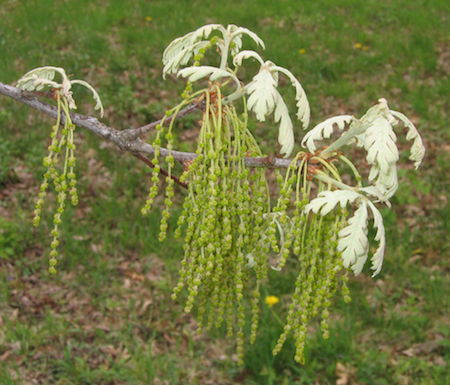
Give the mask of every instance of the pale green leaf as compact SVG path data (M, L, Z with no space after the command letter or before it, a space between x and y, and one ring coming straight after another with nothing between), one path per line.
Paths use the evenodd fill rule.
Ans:
M295 143L293 129L293 125L289 113L288 109L283 100L280 94L277 91L278 97L276 103L276 107L274 115L275 122L280 122L278 140L281 146L280 153L286 158L290 156L292 152Z
M222 25L218 24L210 24L199 28L196 31L190 32L183 36L175 39L168 45L164 51L162 60L164 65L165 65L175 57L183 51L192 51L192 45L197 43L204 38L207 38L213 30L217 29L221 29L223 34L224 30L225 31Z
M69 80L64 68L48 66L34 69L26 73L22 78L18 80L18 87L24 89L31 91L39 91L46 87L58 89L62 97L67 99L70 109L77 109L71 88L73 84L78 84L82 85L90 90L96 103L95 109L101 109L101 116L103 116L103 107L99 96L95 89L88 83L82 80ZM56 74L61 75L61 83L57 83L54 79Z
M199 42L190 44L183 49L179 51L169 58L165 58L163 61L164 66L163 71L163 79L168 74L175 73L178 71L179 67L188 64L189 60L196 54L197 54L200 49L210 42L208 41L201 41Z
M233 79L237 86L238 91L240 88L240 82L238 78L231 72L227 70L223 70L216 67L208 66L198 66L196 67L191 67L185 68L179 71L178 72L177 76L181 76L185 78L188 77L189 82L194 82L200 79L207 77L212 81L216 81L217 80L225 77L229 77Z
M215 30L219 30L222 34L224 37L227 32L223 26L224 25L218 24L209 24L199 28L195 31L192 33L192 37L193 41L197 41L202 39L204 38L208 38L211 33Z
M203 40L201 39L208 38L212 31L216 30L220 30L222 34L226 34L225 28L219 24L210 24L202 27L181 37L174 39L167 47L164 51L162 61L164 65L163 72L163 79L168 74L177 72L180 66L186 65L193 56L198 53L199 49L210 43L209 40Z
M241 66L243 60L249 58L253 58L259 61L262 67L263 65L264 67L264 62L260 55L256 52L251 50L245 50L240 52L234 57L233 62L234 66Z
M269 71L263 67L262 67L259 73L255 75L251 83L248 84L247 88L247 92L249 96L247 104L248 109L254 111L258 120L261 121L265 121L266 116L273 112L279 97L279 94L276 88L277 86L277 82Z
M383 263L386 244L385 235L385 230L382 215L372 202L368 201L368 204L370 207L374 217L374 227L377 228L377 232L375 236L375 240L379 242L379 246L374 254L371 259L372 264L371 269L374 270L372 277L376 276L381 270Z
M408 129L408 132L405 139L410 140L414 139L413 144L411 148L411 154L409 158L410 160L414 161L415 168L417 169L420 165L422 161L425 154L425 148L421 137L413 123L403 114L394 110L390 110L390 113L396 117L401 120Z
M350 123L354 118L350 115L342 115L327 119L323 122L318 124L305 135L301 142L302 146L307 148L309 152L314 153L317 149L314 141L319 140L325 139L331 137L336 125L340 130L344 129L346 124Z
M345 268L351 267L355 274L356 275L360 274L368 256L369 246L367 235L368 229L367 231L368 214L366 200L361 200L359 208L355 211L354 216L348 220L348 225L338 233L339 238L337 250L341 252L344 266Z
M319 214L323 216L327 215L330 212L340 203L341 208L345 208L348 203L352 203L357 199L362 197L362 195L355 191L347 190L336 190L334 191L323 191L318 194L318 196L305 206L305 212L308 213L312 210L315 214Z
M238 35L234 37L233 40L234 46L233 44L230 48L231 56L234 57L239 53L241 49L243 44L241 36Z
M382 193L385 200L391 198L395 193L399 187L397 173L397 168L396 164L392 164L389 168L387 173L382 173L377 165L373 165L370 170L368 178L370 181L375 180L375 185L378 190Z
M374 186L365 186L367 187L362 187L358 189L359 192L363 192L367 194L367 195L371 195L377 198L381 202L385 203L388 207L391 207L391 203L386 199L388 199L386 196L385 189L381 190L378 187Z
M235 42L236 46L236 48L240 48L242 44L241 42L240 45L236 44L236 43L241 41L240 37L244 34L248 36L260 46L264 49L265 49L265 45L263 41L258 35L246 28L233 25L229 25L227 28L227 32L232 34L231 35L231 39L230 40ZM238 38L239 40L236 39Z
M310 108L308 100L304 91L300 83L290 71L282 67L276 66L271 66L270 69L271 72L280 72L286 75L290 80L292 84L296 89L297 111L297 117L302 123L304 130L308 127L310 120Z
M29 91L41 91L45 87L50 88L54 88L63 89L64 94L70 90L70 82L63 68L50 66L43 67L39 67L29 71L17 81L17 87ZM59 83L53 80L57 73L61 75L62 81Z
M100 108L101 116L102 117L103 117L104 111L104 109L99 95L95 89L88 83L86 81L80 80L72 80L71 82L72 86L74 84L78 84L82 85L87 88L92 92L93 96L93 98L96 102L96 104L94 108L95 110L99 110Z
M398 150L396 144L397 139L390 123L383 117L379 117L374 120L372 124L365 132L365 141L364 148L368 151L367 158L368 163L372 165L376 164L382 173L386 174L388 171L390 166L396 163L399 158Z

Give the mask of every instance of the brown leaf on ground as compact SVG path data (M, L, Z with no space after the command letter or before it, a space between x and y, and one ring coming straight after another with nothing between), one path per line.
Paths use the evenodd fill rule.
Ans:
M351 385L355 384L354 380L353 379L356 369L354 368L350 365L349 364L345 365L339 362L336 364L336 368L335 373L338 378L336 382L336 385Z
M8 359L14 352L14 350L12 349L10 350L9 350L4 353L0 356L0 361L4 362L8 360Z
M145 280L145 277L143 275L135 273L136 272L130 271L126 271L125 274L127 276L132 280L139 281L141 282Z
M418 343L413 345L409 348L402 351L401 353L404 355L411 357L423 355L427 355L435 351L440 347L440 343L443 339L443 337L441 336L437 336L436 339L428 341L422 343Z
M107 345L99 348L101 352L112 357L112 358L116 358L120 353L121 352L121 348L120 347L116 347L112 345Z

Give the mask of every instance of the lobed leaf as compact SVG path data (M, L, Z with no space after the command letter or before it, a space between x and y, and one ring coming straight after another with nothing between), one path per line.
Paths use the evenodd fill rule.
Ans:
M101 115L102 118L104 114L104 109L99 95L95 89L88 83L86 81L80 80L72 80L71 82L72 86L74 84L78 84L82 85L87 88L91 91L93 95L93 99L96 101L96 105L94 107L95 111L100 109Z
M362 187L357 190L360 192L364 192L368 195L371 195L375 197L380 201L384 203L389 207L391 207L391 205L386 196L384 192L377 187L375 186L365 186L367 187Z
M386 244L385 237L385 230L381 214L372 202L356 191L344 190L336 190L334 191L323 191L305 207L305 213L313 212L322 216L326 215L334 209L339 203L342 208L346 207L348 203L359 202L359 207L348 221L348 225L338 233L339 238L337 250L341 252L344 265L347 268L351 267L356 276L360 274L368 257L369 251L369 244L367 236L368 232L368 213L367 206L369 206L374 216L374 227L378 229L374 239L379 242L379 246L375 253L371 259L374 272L373 276L377 275L380 271L382 266ZM375 186L368 186L358 190L379 197L381 194Z
M300 83L290 71L284 68L275 65L269 68L271 72L280 72L286 75L290 80L292 84L296 90L296 100L298 101L296 105L298 107L297 114L297 118L301 121L303 125L303 129L306 129L308 127L310 120L310 108L308 100L304 91Z
M258 120L261 121L265 121L265 117L274 111L276 104L279 100L279 94L276 88L278 83L271 73L262 66L260 71L247 86L247 92L249 96L247 104L248 109L254 111Z
M383 117L376 117L370 127L365 132L365 142L364 147L368 152L366 159L370 165L376 165L382 174L387 174L390 167L398 161L399 157L398 150L396 144L396 136L389 121Z
M181 50L175 53L175 54L165 61L163 56L163 64L165 64L163 71L163 78L165 79L166 74L176 73L178 71L179 67L187 64L191 58L193 56L198 53L199 50L210 42L208 41L200 41L200 42L189 44L191 45L186 46Z
M341 130L345 129L345 125L351 122L354 118L350 115L343 115L330 118L321 123L317 125L305 135L301 142L302 146L307 148L309 152L314 153L317 149L314 141L329 138L332 134L334 130L335 125Z
M387 101L385 98L380 98L378 101L379 103L373 106L366 112L361 119L361 121L366 122L372 122L379 117L383 117L388 120L389 124L394 125L397 123L396 119L391 115Z
M192 39L195 41L200 40L204 38L208 38L211 33L215 30L219 30L222 34L223 36L227 33L223 25L219 24L208 24L197 29L196 31L192 32Z
M240 52L234 57L233 62L234 66L241 66L244 59L253 58L259 61L262 67L263 65L264 67L264 62L260 55L256 52L251 50L245 50Z
M235 41L236 47L236 48L240 48L242 46L242 42L241 41L240 36L244 34L248 36L260 46L264 49L265 49L265 45L262 39L255 33L246 28L242 27L239 27L235 25L231 24L232 25L228 25L227 30L228 33L231 33L231 41ZM238 42L240 42L240 45L236 44ZM238 38L240 40L235 40Z
M414 141L410 151L411 153L409 159L413 161L416 169L419 167L422 161L425 154L425 148L421 137L413 123L403 114L394 110L390 110L391 114L401 120L408 129L408 132L406 136L406 140L410 140L414 139Z
M283 99L277 90L278 82L278 73L280 72L287 75L296 90L297 109L297 118L302 122L304 129L309 125L310 117L310 107L305 93L301 85L291 72L282 67L276 66L273 62L269 61L264 62L260 55L254 51L244 50L236 55L233 61L234 66L240 66L243 60L249 58L253 58L259 61L261 65L260 71L247 86L246 89L249 96L247 105L249 110L253 110L256 116L259 121L265 121L266 116L275 111L275 121L280 122L279 133L279 142L282 146L281 153L287 157L291 154L295 142L294 140L293 125L286 105Z
M347 190L336 190L334 191L324 191L320 192L316 198L306 205L305 210L306 213L313 211L315 214L326 215L330 212L340 203L341 208L346 207L348 203L353 203L357 199L362 197L362 195L355 191Z
M225 31L222 25L218 24L210 24L204 26L181 37L175 39L168 45L164 51L162 60L165 65L181 52L183 51L190 50L193 44L197 43L204 38L206 38L210 35L213 30L218 29L222 30L222 34Z
M399 187L398 182L397 172L397 168L396 164L392 164L389 168L387 173L382 173L377 165L373 165L369 173L369 177L368 178L370 181L375 180L375 186L383 195L384 201L392 197L395 193Z
M372 202L368 201L368 204L373 214L374 218L374 227L378 229L374 239L379 242L379 246L374 254L371 259L372 264L371 268L374 272L372 278L376 276L381 270L383 263L386 244L385 235L385 230L382 215Z
M71 88L73 84L80 84L87 88L92 92L94 100L96 101L95 109L101 109L101 116L103 116L103 106L100 97L94 88L88 83L82 80L69 80L64 69L59 67L45 66L47 67L42 67L36 68L26 73L17 83L19 88L30 91L39 91L46 87L58 89L62 96L66 98L69 104L69 109L77 109ZM53 80L57 72L61 77L61 84Z
M338 233L339 237L337 250L341 252L344 265L347 269L350 265L356 276L360 274L368 256L369 246L367 235L367 227L368 217L367 204L365 200L361 200L359 208L355 211L354 216L348 220L348 225Z
M288 109L282 98L280 94L276 91L278 95L274 116L275 122L280 122L278 140L281 146L280 153L284 154L285 158L289 157L291 154L295 143L293 129L293 125L289 113Z
M225 29L221 24L209 24L172 41L164 51L162 60L164 65L163 72L163 79L168 74L177 72L180 66L186 65L193 56L198 53L201 48L210 43L209 40L202 40L209 37L214 30L219 30L228 43L234 42L234 46L230 48L233 56L239 52L242 46L242 40L241 35L246 34L259 45L265 48L264 42L254 33L246 28L236 26L231 24Z
M163 79L168 74L177 72L180 66L185 65L188 63L192 56L198 53L199 49L210 43L208 40L201 40L208 37L215 30L220 30L224 36L226 32L225 28L219 24L210 24L202 27L181 37L174 39L166 48L163 53L162 61L164 65L163 72Z
M70 90L70 82L63 68L50 66L46 66L44 67L39 67L29 71L23 76L18 80L17 85L21 89L29 91L41 91L44 87L64 89L64 94ZM57 72L62 76L62 82L60 83L53 81Z
M177 76L181 76L185 78L188 77L189 82L194 82L203 78L209 76L210 81L215 81L222 78L227 77L231 77L237 85L238 90L241 88L239 79L232 72L225 70L220 69L216 67L208 66L198 66L196 67L191 67L185 68L179 71L178 72Z

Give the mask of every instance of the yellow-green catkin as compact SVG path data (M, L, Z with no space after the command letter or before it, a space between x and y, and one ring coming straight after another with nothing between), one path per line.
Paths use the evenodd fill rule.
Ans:
M295 284L295 288L286 318L284 329L272 353L277 354L281 349L289 334L293 333L296 349L295 360L300 363L305 363L304 353L308 324L312 318L320 315L320 324L324 339L329 337L329 327L328 322L331 300L338 287L338 273L343 267L340 253L336 252L338 233L342 228L344 220L341 210L337 210L324 217L314 214L310 217L304 213L304 209L309 200L312 184L308 177L307 164L300 155L297 159L297 168L291 167L286 174L276 209L282 211L287 209L289 204L293 201L294 211L291 223L291 227L287 234L291 242L285 242L285 246L290 247L298 261L299 274ZM289 253L281 253L279 264L283 266ZM344 277L342 292L346 293L345 279ZM326 187L319 184L319 192Z
M221 105L220 87L214 87L205 96L206 105L198 142L197 157L186 169L180 180L188 182L188 194L183 205L183 210L178 222L177 236L182 235L181 227L186 224L184 244L184 257L181 264L179 281L173 292L174 299L184 287L188 290L188 296L184 311L190 312L198 302L199 329L218 327L225 323L228 335L236 335L238 362L243 363L245 314L243 303L244 292L251 270L248 266L248 255L252 254L256 263L253 267L261 280L267 273L267 263L266 256L262 256L262 229L263 214L269 211L268 191L264 170L255 171L251 175L244 162L245 157L262 155L247 127L245 119L241 120L232 106ZM237 314L237 321L233 320L233 314Z
M50 135L51 139L51 143L48 148L48 154L43 160L43 164L47 169L44 175L44 179L40 187L40 191L36 203L33 221L34 226L38 226L42 208L50 183L53 183L55 191L57 195L57 209L53 216L53 228L50 234L52 238L49 255L49 269L50 273L55 274L57 261L59 241L60 236L59 227L62 222L62 216L66 207L66 201L69 195L72 205L78 205L78 196L76 186L77 181L74 169L76 164L75 152L74 135L75 127L70 118L68 101L57 92L57 105L58 111L57 122L53 127ZM61 126L61 118L63 112L65 119L64 126ZM62 167L58 167L62 156L63 162Z

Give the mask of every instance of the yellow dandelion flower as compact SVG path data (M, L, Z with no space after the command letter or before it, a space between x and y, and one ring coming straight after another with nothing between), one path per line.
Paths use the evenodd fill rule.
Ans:
M300 48L298 52L300 53L298 54L303 54L307 51L303 48L301 50Z
M272 306L279 302L279 298L275 296L268 296L265 298L265 302L269 307L273 307Z
M149 16L147 16L146 19L148 22L152 21L152 18Z
M354 48L358 49L362 48L362 44L360 43L356 43L355 45L354 43Z

